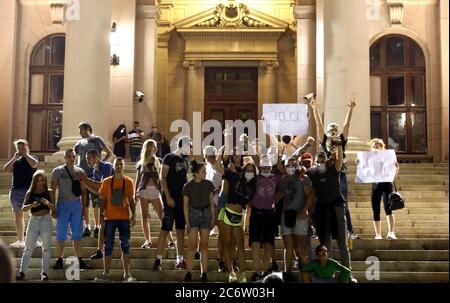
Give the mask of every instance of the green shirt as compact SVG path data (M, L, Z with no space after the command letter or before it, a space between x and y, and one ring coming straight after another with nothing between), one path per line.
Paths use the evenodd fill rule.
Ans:
M332 279L336 272L340 272L344 283L349 283L350 279L351 271L350 269L342 265L335 260L329 258L325 267L322 267L319 261L315 260L304 266L301 271L304 272L308 272L313 273L315 277L323 279Z

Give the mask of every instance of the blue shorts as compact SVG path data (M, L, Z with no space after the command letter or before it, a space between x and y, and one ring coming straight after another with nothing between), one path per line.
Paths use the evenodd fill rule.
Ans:
M25 197L26 193L29 190L27 189L11 189L9 195L10 202L12 206L12 211L16 212L21 212Z
M71 236L71 240L81 240L83 232L82 213L82 205L81 200L75 200L71 201L58 202L56 205L57 215L56 233L56 237L57 241L64 241L68 239L68 229L70 223Z
M111 256L114 246L115 231L118 229L121 248L123 255L130 255L130 237L131 233L130 228L130 222L126 220L106 220L104 228L104 240L105 238L104 247L104 253L105 257Z

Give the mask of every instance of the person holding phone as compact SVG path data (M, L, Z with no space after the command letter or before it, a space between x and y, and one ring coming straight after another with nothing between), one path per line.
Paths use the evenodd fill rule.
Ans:
M48 274L51 255L52 219L51 218L50 213L55 211L54 203L51 198L50 192L44 170L38 170L33 175L31 185L25 196L24 204L22 209L25 212L31 211L31 216L28 225L26 233L25 248L21 260L19 272L17 276L17 280L24 280L30 264L33 251L34 251L38 238L40 237L42 241L42 265L41 280L45 281L48 280Z

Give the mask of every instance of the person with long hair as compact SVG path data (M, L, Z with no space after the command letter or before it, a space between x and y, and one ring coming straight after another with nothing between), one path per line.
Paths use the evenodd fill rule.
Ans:
M145 241L140 248L152 248L151 233L148 220L149 218L149 212L148 207L150 202L151 203L159 218L162 222L163 205L160 194L161 190L161 186L159 178L159 175L161 171L161 165L160 161L156 155L157 151L157 142L151 139L149 139L144 142L141 152L140 160L137 162L136 167L137 172L136 177L136 201L139 201L141 210L142 220L142 227L145 239ZM172 248L174 245L171 233L169 233L169 240Z
M247 202L242 199L237 190L240 181L242 176L243 168L242 169L243 160L242 155L234 148L231 155L225 155L221 160L224 170L221 189L219 196L218 207L220 210L218 214L219 241L222 241L223 257L223 263L219 263L219 271L226 269L229 273L229 282L246 282L244 252L244 211ZM232 264L232 256L237 246L237 250L238 264L241 272L239 277L236 275L234 266ZM231 130L225 130L225 150L230 151L228 138L231 134Z
M187 271L184 282L192 282L192 272L194 260L194 255L197 249L200 236L200 247L201 282L207 282L208 250L209 234L215 223L215 205L213 197L215 187L212 182L206 179L206 170L205 163L194 160L191 163L191 171L194 176L192 180L185 184L183 189L184 209L184 213L188 235L188 248Z
M38 238L40 237L42 241L42 265L41 280L48 280L48 274L51 255L52 220L50 213L55 211L54 203L51 199L50 192L48 185L47 178L44 170L38 170L33 175L31 185L25 196L23 211L26 212L31 210L31 214L26 233L25 248L21 260L19 272L17 276L17 280L24 280L30 264L33 251L35 249Z
M113 133L112 137L114 145L113 153L118 157L120 157L125 158L126 154L126 144L128 141L127 132L125 124L120 124L117 128Z
M387 235L387 240L396 240L397 238L395 234L395 219L388 201L389 194L393 192L393 182L382 182L380 183L372 183L371 202L373 213L373 221L375 232L375 239L382 239L381 230L380 208L381 204L381 199L383 196L384 207L385 213L387 217L388 227L389 231ZM370 141L370 146L372 151L385 150L385 144L382 139L375 138ZM399 168L398 162L396 165L396 174L398 174Z

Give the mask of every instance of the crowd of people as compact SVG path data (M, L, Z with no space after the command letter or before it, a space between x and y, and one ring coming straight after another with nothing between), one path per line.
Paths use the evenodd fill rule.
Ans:
M136 223L136 205L140 204L143 235L145 239L140 248L147 249L153 247L149 222L149 205L151 204L161 222L153 270L162 271L164 248L176 249L175 269L186 270L184 281L191 282L195 259L200 259L200 281L207 282L210 235L218 233L218 272L228 272L228 282L247 282L245 259L245 246L251 247L253 266L249 281L261 281L272 273L279 271L275 247L275 238L281 235L284 245L283 280L293 281L293 269L302 272L304 282L356 282L351 273L351 261L348 239L358 238L352 227L349 209L345 152L352 113L356 105L355 99L351 100L342 133L336 123L329 124L325 132L314 99L309 102L317 124L321 150L314 156L307 152L315 141L310 136L302 147L297 136L284 136L271 148L264 150L259 142L250 142L246 135L241 136L241 146L235 146L228 140L232 135L233 129L224 130L225 144L220 149L210 146L204 146L202 160L192 156L192 140L185 135L178 139L177 149L161 158L160 148L163 140L161 135L155 135L156 129L149 139L143 140L143 133L136 122L130 136L130 154L136 170L135 181L125 174L124 149L117 144L129 140L125 126L121 125L114 134L114 152L109 148L101 137L94 135L90 123L80 123L79 129L82 139L64 154L65 163L53 169L49 186L44 170L38 170L38 160L30 155L27 140L15 140L17 152L5 166L5 170L13 172L13 182L9 197L15 213L18 241L9 246L24 248L17 279L22 280L26 278L32 254L36 246L42 246L42 280L47 280L51 257L52 216L56 221L57 259L53 269L63 269L64 243L68 238L69 230L80 269L90 269L89 264L82 259L81 238L91 236L89 207L94 208L94 237L98 239L97 250L91 259L103 259L104 271L96 280L108 282L116 229L119 233L125 281L136 281L130 272L131 229ZM392 190L392 183L377 183L372 187L372 205L374 217L375 239L381 239L380 205L382 196L389 225L388 239L395 240L395 220L387 202L387 196ZM332 259L332 239L336 239L341 262ZM370 142L372 150L385 149L382 139L375 139ZM32 213L24 239L24 211ZM320 243L313 254L311 239L316 235ZM248 243L245 242L244 232L248 230ZM176 241L171 237L174 224ZM185 255L185 238L187 232L187 251ZM102 152L106 153L105 159L101 160Z

